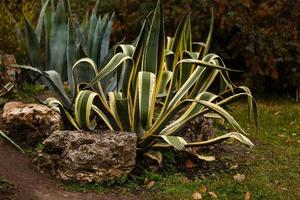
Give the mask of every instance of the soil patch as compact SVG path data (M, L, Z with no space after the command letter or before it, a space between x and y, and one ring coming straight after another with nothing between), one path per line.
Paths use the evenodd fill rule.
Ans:
M10 191L0 193L0 199L5 200L13 200L11 199L20 200L71 200L121 200L125 199L130 200L137 200L141 198L136 197L132 197L128 198L122 197L115 194L106 194L86 193L72 192L66 191L62 188L58 186L53 178L46 175L38 173L35 169L35 167L32 163L30 157L17 151L7 144L0 140L0 176L4 177L10 184L14 186Z

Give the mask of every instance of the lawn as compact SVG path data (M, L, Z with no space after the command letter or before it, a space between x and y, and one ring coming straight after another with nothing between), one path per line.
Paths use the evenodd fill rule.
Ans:
M231 110L235 112L234 116L247 131L250 135L249 136L255 144L254 149L248 149L236 144L230 145L226 144L221 146L222 151L219 153L218 160L208 163L203 162L195 163L200 166L182 171L181 172L170 166L161 172L153 172L146 170L140 177L134 177L135 181L130 179L120 180L104 185L89 184L84 186L69 184L65 185L69 190L84 191L112 192L122 193L129 196L134 193L135 194L143 195L147 199L157 200L162 199L193 199L192 194L197 191L202 190L202 199L212 199L208 192L214 192L218 199L244 199L246 192L249 192L251 199L280 199L289 200L300 199L300 161L299 157L300 153L300 103L282 100L259 100L258 105L259 127L257 132L255 126L248 123L246 103L237 103L231 106ZM233 176L239 173L245 175L245 180L241 182L235 181ZM217 131L223 131L227 129L227 124L216 126ZM144 184L144 178L148 178L148 183ZM207 188L207 192L203 192L203 188ZM149 185L150 180L154 181ZM190 176L191 172L195 174Z

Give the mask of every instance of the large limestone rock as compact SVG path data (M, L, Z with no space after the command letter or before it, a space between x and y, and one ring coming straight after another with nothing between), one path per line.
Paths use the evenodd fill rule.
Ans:
M24 104L20 102L10 102L5 105L3 109L2 120L4 124L7 133L15 142L20 143L32 145L42 141L50 135L54 131L59 130L63 127L61 118L60 114L51 109L46 106L37 104Z
M56 131L49 136L43 143L44 147L38 154L34 161L41 172L45 171L49 171L58 178L67 181L90 182L99 182L123 175L129 173L133 168L135 164L136 150L136 134L127 132L97 131L92 132L86 131Z

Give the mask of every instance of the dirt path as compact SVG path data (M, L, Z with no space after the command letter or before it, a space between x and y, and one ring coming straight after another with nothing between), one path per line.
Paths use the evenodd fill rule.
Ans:
M107 194L86 193L70 192L66 191L62 188L58 187L56 183L49 177L43 174L38 173L35 168L31 162L31 160L28 156L16 151L10 146L4 143L0 139L0 176L3 176L7 181L15 186L15 189L10 192L6 194L0 193L0 199L3 200L7 199L12 200L12 199L19 200L127 200L133 200L144 199L142 198L134 197L126 198L119 196Z

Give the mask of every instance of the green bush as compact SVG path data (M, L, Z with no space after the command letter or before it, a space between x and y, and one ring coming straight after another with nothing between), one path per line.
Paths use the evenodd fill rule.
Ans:
M192 22L193 30L193 39L200 40L206 37L206 30L209 26L210 7L214 7L216 27L212 44L212 49L220 55L226 62L235 67L244 71L243 75L234 76L233 79L237 81L245 82L257 92L262 92L268 89L272 89L280 90L289 88L293 86L299 85L300 75L300 50L299 25L298 21L300 13L300 2L283 0L275 1L254 1L244 0L220 1L198 0L194 1L190 0L184 1L172 0L162 1L166 16L166 34L172 34L180 20L188 10L193 14ZM131 42L137 36L144 15L154 8L155 0L148 1L136 0L110 0L99 1L99 13L115 12L116 14L113 26L113 36L112 41L115 44L125 38L126 42ZM13 28L9 27L8 21L2 20L0 27L1 33L7 33L0 40L0 45L14 53L18 49L14 39L6 39L14 37ZM96 0L78 1L80 0L72 0L71 5L73 12L78 13L83 17L87 9L91 10ZM20 11L23 4L18 4L14 1L4 0L13 6L9 9L19 16L21 16ZM27 0L23 2L36 2L29 5L34 7L32 15L33 19L37 18L37 9L41 8L38 1Z
M112 25L113 15L97 16L97 8L93 8L92 12L87 12L84 18L79 22L77 15L73 13L68 0L60 0L55 3L53 1L47 0L42 3L38 21L34 27L25 14L23 18L25 29L25 35L21 34L21 29L12 13L6 8L7 12L15 23L20 46L24 44L29 60L31 66L35 68L35 72L39 72L43 77L48 78L56 79L55 83L61 83L58 88L63 88L61 81L68 81L73 90L72 69L72 65L79 59L83 57L89 57L95 61L99 70L109 55L110 41L110 37L112 29ZM89 81L93 73L89 68L82 68L76 72L80 81ZM51 82L50 87L58 87ZM65 103L70 104L66 97Z
M299 63L300 43L299 32L300 26L298 19L300 16L300 1L287 1L283 0L275 1L222 1L214 4L217 21L220 27L214 38L216 43L215 46L219 46L227 52L221 53L232 63L236 66L246 71L242 78L246 78L252 85L251 87L257 90L272 89L281 89L297 84L293 82L300 78L292 77L295 70L300 71Z
M181 17L189 10L193 15L192 21L193 33L193 38L197 40L203 39L207 35L206 30L209 25L210 7L214 8L216 26L213 37L212 45L212 49L217 53L228 63L236 68L244 71L243 76L233 76L234 81L242 82L248 85L256 92L263 92L270 89L279 90L285 89L299 85L300 75L300 40L299 35L300 25L298 21L300 14L300 2L283 0L275 1L253 1L245 0L217 1L201 0L193 1L189 0L185 1L170 0L162 2L166 15L165 21L167 34L173 33ZM135 35L138 33L140 22L144 14L154 8L155 1L130 0L126 1L118 0L112 1L101 1L100 6L101 12L116 11L116 20L114 24L114 42L119 41L125 36L128 42L135 38Z
M38 13L40 6L40 1L32 0L23 0L22 3L18 1L2 0L0 4L0 19L1 17L0 26L0 31L1 35L0 40L0 44L1 50L5 50L5 53L16 54L18 60L23 61L25 57L25 53L20 46L17 41L15 28L15 24L22 25L23 12L31 21L36 21L38 17ZM16 19L16 23L12 18L12 15Z

